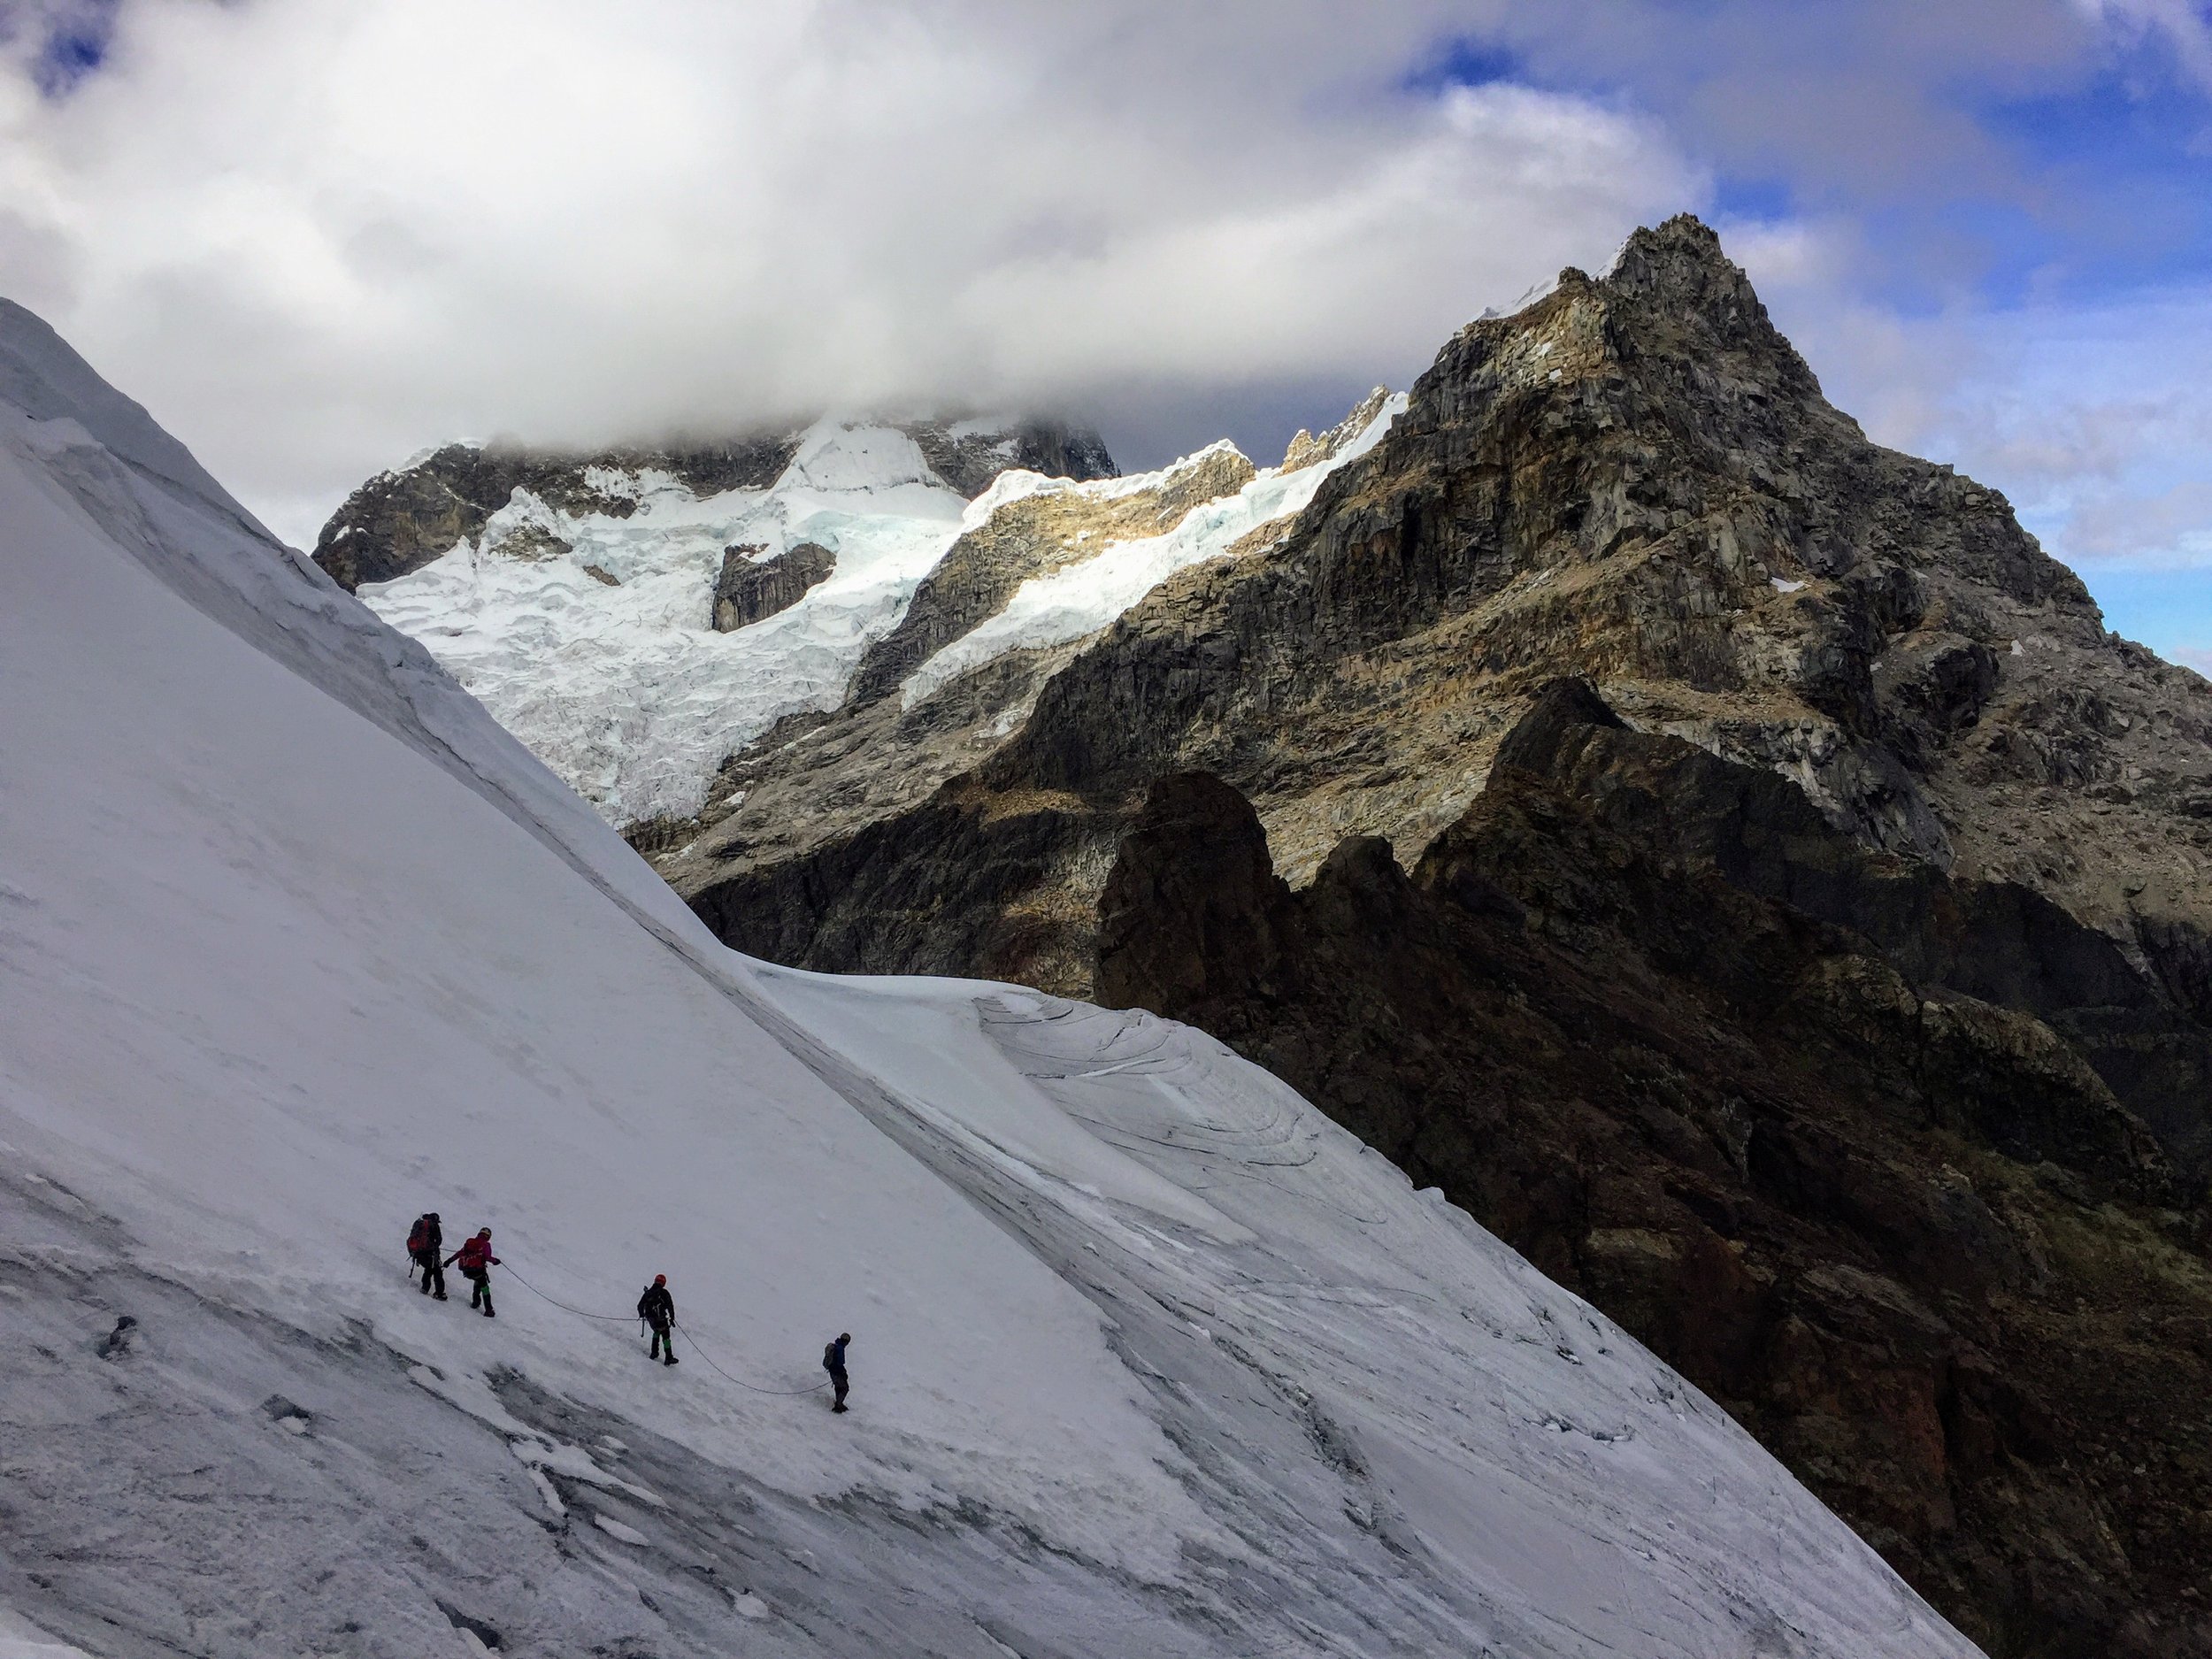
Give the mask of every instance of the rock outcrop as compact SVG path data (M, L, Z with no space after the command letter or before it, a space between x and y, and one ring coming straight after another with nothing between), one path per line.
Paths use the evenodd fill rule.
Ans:
M972 498L983 493L1001 473L1014 469L1080 480L1115 477L1118 471L1100 434L1087 428L1031 417L998 420L924 420L897 423L919 448L934 472L956 491Z
M718 442L664 446L622 446L586 453L534 449L506 441L487 446L454 443L371 480L355 491L321 530L314 552L315 560L345 588L396 580L478 536L519 488L559 511L626 517L637 507L636 478L659 474L703 498L741 488L768 489L802 447L804 425ZM1089 429L1033 418L1001 422L924 420L886 423L912 440L936 476L964 496L979 495L1001 473L1014 467L1081 480L1113 477L1117 469L1100 436Z
M2192 1598L2211 1537L2212 1432L2200 1407L2212 1377L2212 1275L2204 1258L2208 1218L2146 1125L2124 1108L2063 1030L2085 997L2140 998L2107 939L2022 891L1955 881L1868 847L1832 826L1795 785L1671 738L1631 732L1585 683L1549 691L1502 745L1485 791L1407 872L1379 838L1346 839L1302 892L1278 878L1257 815L1233 788L1203 773L1156 781L1106 880L1098 926L1098 995L1196 1023L1286 1079L1424 1185L1432 1183L1692 1375L1993 1655L2212 1654L2212 1616Z
M321 530L313 555L317 563L347 590L404 576L482 533L488 521L523 489L557 509L626 518L635 508L635 494L603 487L603 475L663 472L701 495L741 488L766 488L782 472L798 446L797 434L790 433L691 448L615 449L584 457L528 449L514 444L449 444L406 466L380 474L355 490Z
M764 548L733 545L726 549L713 595L713 627L719 632L733 632L790 608L835 570L835 555L817 542L801 541L778 554L761 558Z
M1415 853L1463 813L1535 687L1559 674L1588 675L1628 720L1799 782L1825 819L1865 843L1970 879L2013 882L2108 936L2130 968L2202 1017L2212 1016L2212 686L2108 634L2079 581L2021 531L2001 496L1938 466L1878 448L1821 397L1816 382L1704 226L1682 219L1634 236L1606 278L1564 273L1557 289L1516 316L1472 323L1449 343L1373 451L1331 473L1299 518L1243 551L1171 576L1009 711L1020 723L972 733L969 790L1081 800L1083 815L1129 818L1154 779L1183 769L1212 771L1253 799L1284 874L1302 884L1347 833L1377 833ZM745 835L720 859L710 839L664 873L748 942L741 890L829 846ZM877 695L912 653L856 681L860 699ZM1021 972L1015 958L958 964L972 972ZM933 878L918 864L894 879L919 893ZM892 949L869 968L924 965ZM860 739L847 770L868 769Z

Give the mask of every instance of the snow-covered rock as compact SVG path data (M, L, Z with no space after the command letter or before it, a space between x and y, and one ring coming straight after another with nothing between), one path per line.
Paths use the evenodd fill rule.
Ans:
M12 1351L0 1381L0 1641L96 1655L933 1653L1962 1655L1972 1651L1721 1412L1623 1333L1252 1066L1189 1029L984 983L833 979L764 968L727 952L611 830L410 642L263 534L196 466L25 312L0 311L0 1277ZM400 1240L423 1209L495 1231L496 1320L421 1298L403 1278ZM677 1295L686 1363L649 1365L627 1310L657 1270ZM755 503L764 524L832 534L849 503L828 483ZM815 1356L838 1330L853 1332L854 1411L826 1413ZM620 588L651 588L657 554L606 536Z
M1280 466L1257 471L1225 442L1148 474L1115 477L1102 449L1048 449L1003 421L911 428L823 419L780 447L745 452L743 472L681 457L537 465L538 471L495 471L480 493L500 495L481 519L430 514L449 549L424 561L390 550L423 534L420 511L396 516L372 510L407 480L373 480L331 523L318 557L340 572L400 571L357 590L380 617L430 649L510 729L619 827L701 817L718 771L793 716L827 713L873 700L881 670L895 663L902 708L1020 653L1083 640L1177 572L1226 554L1250 534L1308 505L1328 475L1378 442L1407 402L1379 387L1339 426L1316 439L1303 432ZM903 630L933 648L917 657L899 634L926 580L959 589L958 626ZM964 539L992 544L992 580L980 595L956 567ZM464 488L488 465L481 451L436 451L423 464L452 472ZM1015 463L1047 452L1077 463L1084 476L1054 478ZM748 606L739 601L754 571L774 603Z
M1081 639L1103 628L1174 572L1225 554L1250 534L1304 510L1330 472L1371 450L1406 404L1403 394L1379 399L1358 431L1316 457L1294 457L1284 467L1261 471L1234 494L1197 504L1164 534L1133 540L1106 541L1090 555L1024 582L1000 611L929 657L902 686L902 701L909 708L954 680L1014 650L1050 647ZM1136 478L1070 487L1072 492L1110 497L1143 481Z
M1056 464L1085 479L1113 472L1103 446L1089 433L1015 419L888 423L825 418L801 430L717 445L576 457L457 444L431 452L358 489L321 534L316 560L389 622L419 641L509 728L618 826L699 812L716 768L790 716L835 709L868 648L898 624L917 587L963 531L1005 495L969 505L1009 471ZM727 600L747 565L778 567L795 551L830 566L747 621Z

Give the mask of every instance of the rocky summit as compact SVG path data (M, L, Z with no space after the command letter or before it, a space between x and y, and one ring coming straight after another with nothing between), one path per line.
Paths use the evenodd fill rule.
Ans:
M2208 1654L2212 1293L2205 1193L2212 1162L2212 685L2110 634L2080 581L2040 550L1995 491L1875 443L1834 407L1709 229L1686 217L1635 234L1601 277L1573 270L1517 313L1470 323L1406 395L1379 395L1265 469L1222 445L1150 475L1087 480L1013 467L949 508L919 442L817 433L726 489L638 466L593 486L662 503L636 525L518 490L452 551L362 595L420 639L613 819L729 945L800 967L1003 978L1193 1020L1269 1068L1619 1320L1704 1386L1992 1655ZM549 641L573 602L639 619L588 686ZM344 538L359 571L396 568L402 537L373 526Z

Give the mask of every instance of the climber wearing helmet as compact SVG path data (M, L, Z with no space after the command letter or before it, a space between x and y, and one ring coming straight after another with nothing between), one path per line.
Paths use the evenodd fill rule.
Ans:
M672 1330L675 1317L672 1297L668 1290L665 1274L658 1274L643 1292L637 1307L638 1315L652 1331L652 1341L648 1358L664 1358L664 1364L672 1365L679 1362L672 1347Z

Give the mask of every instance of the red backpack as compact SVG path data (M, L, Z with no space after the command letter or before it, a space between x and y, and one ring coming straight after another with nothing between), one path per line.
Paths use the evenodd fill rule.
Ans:
M419 1256L428 1248L427 1216L417 1218L409 1235L406 1247L410 1256Z

